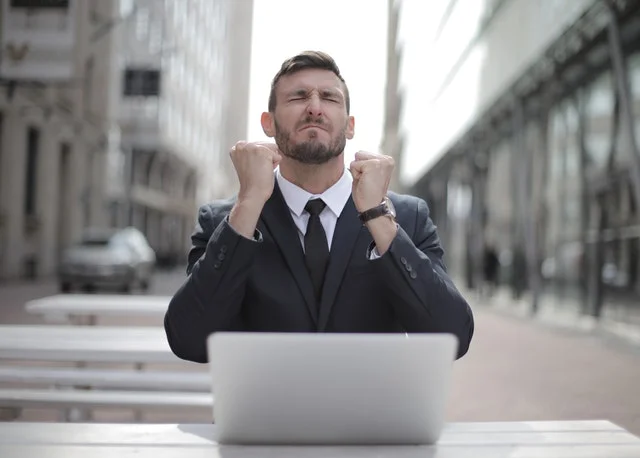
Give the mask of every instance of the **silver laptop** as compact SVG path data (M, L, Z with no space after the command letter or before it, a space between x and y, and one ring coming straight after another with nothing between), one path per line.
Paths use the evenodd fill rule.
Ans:
M457 340L452 334L377 334L273 333L214 333L207 341L214 399L213 413L219 443L252 444L430 444L438 441L444 422L444 415L451 379L452 367L457 349Z

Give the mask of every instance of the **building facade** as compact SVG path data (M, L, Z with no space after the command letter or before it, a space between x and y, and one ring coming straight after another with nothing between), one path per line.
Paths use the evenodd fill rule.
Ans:
M232 143L246 136L246 126L252 16L252 1L210 0L173 1L169 0L116 0L51 2L57 7L41 8L29 2L3 0L3 44L13 51L0 64L1 89L0 192L0 280L54 275L61 251L78 240L84 228L136 226L145 233L161 262L183 261L189 246L199 204L234 193L236 185L227 152ZM52 40L52 30L69 32Z
M423 2L404 0L392 2L398 14L396 52L401 54L397 92L402 103L397 130L402 144L401 186L427 199L447 249L449 268L471 288L482 284L484 256L490 247L500 255L501 280L518 297L525 297L534 313L545 306L618 322L640 324L640 155L638 148L640 132L640 3L628 0L548 0L537 2L525 0L453 0L446 2Z

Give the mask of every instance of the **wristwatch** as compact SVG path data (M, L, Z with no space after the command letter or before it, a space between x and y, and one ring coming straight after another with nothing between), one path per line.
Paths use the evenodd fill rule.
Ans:
M363 224L364 224L373 219L383 216L388 217L394 221L396 216L396 212L392 202L388 197L385 197L383 201L377 206L360 213L359 214L359 218Z

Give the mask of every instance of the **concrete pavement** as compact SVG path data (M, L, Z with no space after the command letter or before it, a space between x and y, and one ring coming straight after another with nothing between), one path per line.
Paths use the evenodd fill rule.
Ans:
M472 300L476 321L475 335L469 353L454 364L454 379L448 411L448 419L459 421L608 419L628 429L635 434L640 434L640 353L637 347L617 341L609 340L598 334L512 315L494 307L490 300Z
M467 294L474 310L476 321L475 335L469 353L454 364L454 374L446 418L452 421L546 420L589 419L608 419L640 436L640 347L605 338L597 333L564 326L553 326L539 320L534 320L506 312L509 308L503 299L481 300ZM54 282L37 284L0 285L0 323L35 323L41 320L23 313L22 306L29 299L57 293ZM160 273L153 286L152 294L171 294L180 284L183 278L183 270L171 273ZM211 419L192 416L178 418L154 414L145 421L208 421ZM111 421L132 421L129 412L116 413L97 414L96 420ZM55 415L45 412L26 411L23 420L46 419L55 420Z

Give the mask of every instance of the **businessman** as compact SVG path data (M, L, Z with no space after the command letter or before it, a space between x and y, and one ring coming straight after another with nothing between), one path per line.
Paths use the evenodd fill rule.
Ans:
M207 363L206 338L216 331L386 333L395 332L418 333L441 332L454 334L458 340L458 358L466 354L475 328L472 311L447 274L437 233L424 200L387 191L394 166L392 157L359 151L347 169L343 159L346 140L354 137L355 120L350 114L349 90L334 60L323 52L307 51L285 61L272 81L267 111L261 117L262 129L274 142L238 142L229 152L241 186L235 198L201 206L188 260L187 278L170 302L164 323L169 346L179 358Z

